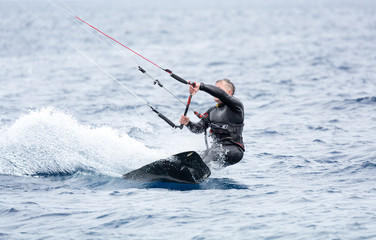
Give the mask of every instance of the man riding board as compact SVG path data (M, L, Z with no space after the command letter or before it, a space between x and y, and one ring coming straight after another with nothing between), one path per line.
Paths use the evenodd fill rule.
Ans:
M187 127L192 133L201 133L210 127L210 135L213 139L212 146L204 152L201 156L205 163L216 162L224 166L232 165L240 161L243 157L245 149L244 147L242 135L244 123L244 107L242 103L238 98L234 97L235 87L231 81L227 79L217 80L214 86L209 84L199 83L189 87L189 93L193 95L197 93L200 90L212 95L217 105L209 108L200 121L196 123L190 121L189 117L182 115L179 122Z

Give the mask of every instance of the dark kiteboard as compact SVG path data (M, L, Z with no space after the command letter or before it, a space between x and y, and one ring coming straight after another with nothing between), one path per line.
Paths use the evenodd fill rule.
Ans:
M202 182L210 176L211 172L207 165L203 161L199 154L193 151L188 152L184 152L176 154L166 159L162 159L146 165L140 168L123 175L123 178L127 180L131 180L148 182L159 181L174 182L181 183L198 184Z

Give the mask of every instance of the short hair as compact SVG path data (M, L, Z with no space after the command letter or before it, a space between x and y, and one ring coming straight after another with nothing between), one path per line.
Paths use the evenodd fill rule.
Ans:
M235 91L235 87L233 83L228 79L224 78L226 79L217 80L216 83L223 82L227 85L225 86L232 90L232 95L234 95Z

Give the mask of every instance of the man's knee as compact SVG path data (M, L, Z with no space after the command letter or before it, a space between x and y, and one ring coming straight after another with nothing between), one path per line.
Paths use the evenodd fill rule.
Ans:
M228 166L233 165L237 163L243 158L244 154L244 152L236 146L228 146L230 147L226 147L228 151L226 153L225 166Z

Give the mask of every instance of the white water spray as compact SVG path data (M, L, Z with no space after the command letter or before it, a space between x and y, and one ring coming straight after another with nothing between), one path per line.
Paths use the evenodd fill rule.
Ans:
M108 127L95 128L79 124L74 118L64 113L49 108L38 111L33 111L29 114L21 117L10 126L6 128L1 129L0 142L0 174L23 175L46 174L70 174L80 170L93 171L96 173L115 176L119 176L130 170L141 166L145 164L158 159L161 154L159 150L147 148L144 144L124 134L120 135L118 132Z

